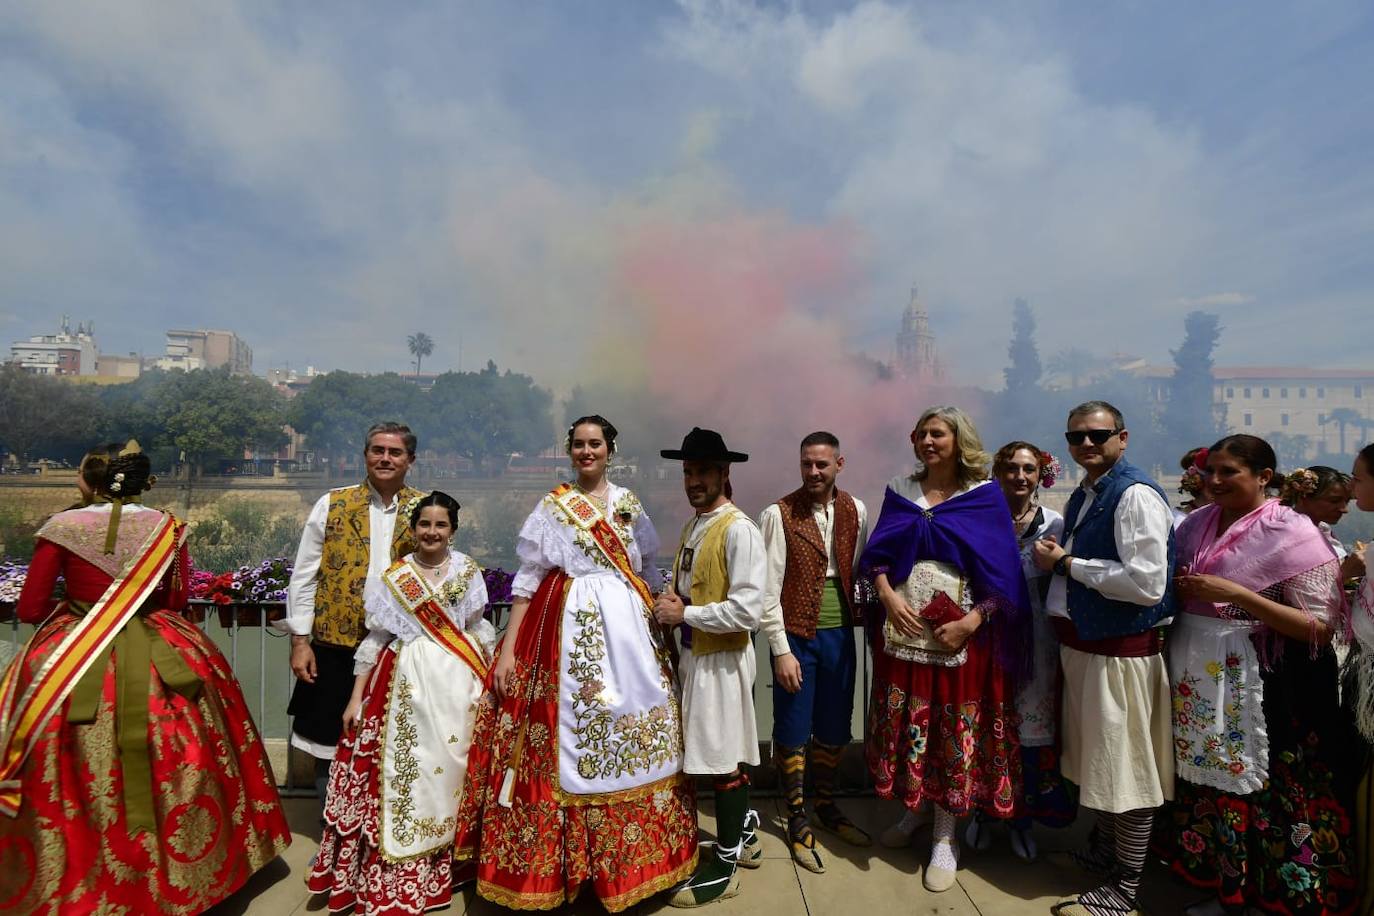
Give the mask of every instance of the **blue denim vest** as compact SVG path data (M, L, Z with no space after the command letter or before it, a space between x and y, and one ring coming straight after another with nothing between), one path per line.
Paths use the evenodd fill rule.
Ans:
M1092 485L1095 495L1094 501L1085 517L1078 519L1086 498L1084 491L1079 487L1069 499L1065 512L1065 542L1073 534L1072 555L1084 559L1121 560L1115 540L1114 515L1122 495L1127 488L1136 484L1148 485L1167 504L1167 499L1157 483L1122 457L1107 473ZM1080 638L1091 640L1112 638L1145 632L1173 613L1173 581L1176 565L1176 550L1173 530L1170 525L1167 550L1168 580L1163 598L1157 605L1145 606L1111 599L1069 577L1067 584L1067 603L1069 614Z

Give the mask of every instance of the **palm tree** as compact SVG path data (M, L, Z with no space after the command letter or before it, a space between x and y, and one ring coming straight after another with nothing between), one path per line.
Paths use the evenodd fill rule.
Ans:
M1291 434L1280 432L1271 432L1266 438L1278 457L1280 467L1287 468L1299 467L1306 463L1310 441L1310 437L1302 434Z
M1094 375L1101 369L1103 362L1101 358L1083 349L1071 347L1055 354L1049 361L1046 368L1055 375L1069 377L1071 390L1079 388L1081 381Z
M1364 426L1366 422L1363 416L1352 408L1342 407L1334 409L1328 414L1318 417L1319 425L1325 426L1334 423L1338 425L1339 449L1339 455L1346 456L1346 426Z
M415 375L417 382L421 364L423 358L432 354L434 345L433 341L425 332L418 332L408 337L408 345L410 353L415 357Z

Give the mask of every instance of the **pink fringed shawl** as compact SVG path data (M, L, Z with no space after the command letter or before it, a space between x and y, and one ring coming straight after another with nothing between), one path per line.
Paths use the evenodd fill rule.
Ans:
M1189 573L1219 576L1258 593L1269 587L1329 563L1338 562L1332 548L1309 518L1275 500L1269 500L1259 508L1236 521L1218 537L1216 533L1221 507L1212 504L1192 512L1178 529L1178 553L1180 570L1186 567ZM1224 606L1196 599L1184 599L1183 606L1185 612L1215 617L1223 616ZM1343 600L1337 592L1333 592L1332 616L1328 622L1334 629L1344 626ZM1311 615L1320 609L1303 607Z

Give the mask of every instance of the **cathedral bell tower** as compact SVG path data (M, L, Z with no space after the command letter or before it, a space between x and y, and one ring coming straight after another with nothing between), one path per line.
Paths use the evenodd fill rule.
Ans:
M935 347L935 339L929 328L929 318L925 307L918 298L917 286L912 285L910 301L903 314L901 329L896 338L896 351L895 368L897 376L921 383L941 383L944 379L944 370Z

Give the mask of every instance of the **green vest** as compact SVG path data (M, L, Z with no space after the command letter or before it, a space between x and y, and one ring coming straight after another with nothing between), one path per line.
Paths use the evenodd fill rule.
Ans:
M691 604L697 606L723 601L728 597L730 582L725 550L725 538L730 525L740 518L748 518L738 507L733 506L710 522L701 542L694 552L692 565ZM750 633L746 631L723 633L713 633L693 628L691 651L697 656L728 650L742 649L750 645ZM695 519L684 526L679 543L679 549L674 562L673 580L676 585L682 552L694 523Z

